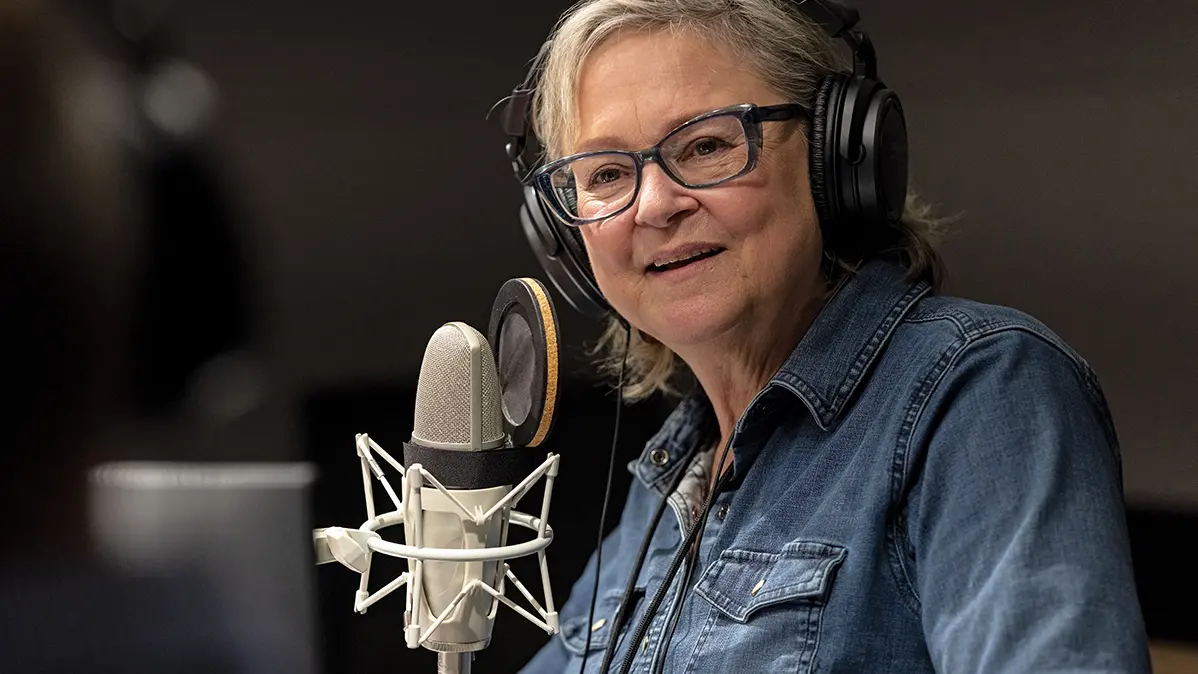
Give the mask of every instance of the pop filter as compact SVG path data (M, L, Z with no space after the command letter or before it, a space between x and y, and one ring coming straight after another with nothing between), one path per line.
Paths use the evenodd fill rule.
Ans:
M502 412L504 425L514 447L535 447L542 443L552 430L558 395L559 342L557 316L548 292L542 283L532 278L518 278L507 281L497 294L492 309L488 333L488 340L494 353L502 395Z

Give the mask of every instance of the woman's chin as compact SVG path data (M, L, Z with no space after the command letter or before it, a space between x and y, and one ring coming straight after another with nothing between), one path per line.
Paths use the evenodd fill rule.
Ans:
M721 293L663 302L649 309L646 324L649 333L663 343L675 349L702 344L726 335L742 323L740 308Z

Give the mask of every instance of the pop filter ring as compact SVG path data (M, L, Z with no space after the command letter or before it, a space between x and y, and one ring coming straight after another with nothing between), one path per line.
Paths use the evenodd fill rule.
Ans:
M556 311L547 288L535 278L515 278L508 281L502 286L493 303L487 336L492 349L501 383L502 415L506 431L510 433L512 444L518 447L536 447L543 443L553 429L559 393L559 329ZM509 381L513 364L509 362L507 349L511 346L504 341L505 330L514 318L522 319L530 342L519 345L532 370L528 390L513 390L514 383ZM527 407L523 418L512 418L508 397L513 395L520 396Z

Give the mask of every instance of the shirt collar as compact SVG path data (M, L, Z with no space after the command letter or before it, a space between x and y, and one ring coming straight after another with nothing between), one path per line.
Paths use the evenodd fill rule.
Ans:
M839 284L805 335L770 382L791 391L807 406L821 429L828 430L844 408L889 340L900 320L913 305L931 289L925 281L911 281L906 278L906 270L896 262L878 258L865 264Z
M931 288L926 282L907 280L905 269L893 260L877 259L865 263L839 283L802 339L762 392L777 388L789 391L804 403L821 429L827 431L843 410L885 346L902 317ZM714 414L701 388L697 387L676 406L654 438L650 439L640 457L629 464L629 470L648 486L664 491L677 470L682 470L703 441L717 432ZM750 408L741 419L741 426L754 415Z

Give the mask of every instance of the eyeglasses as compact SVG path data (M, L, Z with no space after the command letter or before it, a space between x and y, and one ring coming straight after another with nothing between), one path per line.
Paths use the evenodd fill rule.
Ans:
M686 122L669 133L654 147L637 151L606 150L580 153L549 162L532 173L528 180L560 219L567 225L578 226L617 216L634 202L641 186L644 165L649 162L657 163L668 177L683 187L695 189L713 187L744 175L753 169L762 147L762 122L811 117L805 106L793 103L759 107L753 104L743 104L707 112Z

